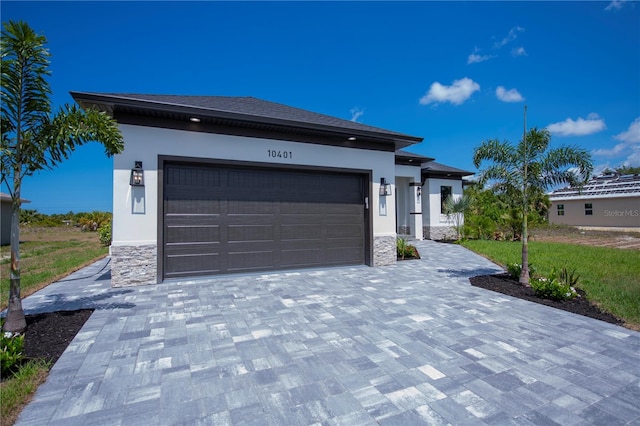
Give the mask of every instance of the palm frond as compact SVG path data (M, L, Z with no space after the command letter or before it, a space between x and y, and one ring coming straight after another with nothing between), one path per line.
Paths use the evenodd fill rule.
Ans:
M46 79L50 74L48 68L50 55L45 46L47 38L37 35L26 23L10 21L4 25L1 42L1 91L3 132L26 132L33 131L50 111L50 99L51 89ZM16 135L18 142L23 135Z
M476 168L479 168L483 161L487 161L499 165L506 166L513 162L514 158L516 157L516 153L513 147L506 141L501 142L496 139L489 139L491 140L486 140L478 147L474 151L473 161Z

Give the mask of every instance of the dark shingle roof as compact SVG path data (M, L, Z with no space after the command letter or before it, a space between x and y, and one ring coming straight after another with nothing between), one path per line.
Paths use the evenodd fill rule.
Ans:
M371 136L395 142L396 146L402 147L421 142L422 138L338 118L251 97L203 96L140 94L94 93L70 92L75 99L82 107L95 106L111 114L118 110L149 112L181 113L201 118L232 120L236 122L257 123L267 125L337 133L356 136Z
M423 174L427 176L457 177L460 177L472 175L475 173L442 164L435 161L431 161L423 166L422 169Z
M433 158L424 156L417 154L412 153L404 150L397 150L395 154L395 163L397 164L404 165L419 166L423 163L434 160Z
M12 198L10 194L2 192L0 192L0 200L3 201L12 201ZM30 203L31 201L26 199L22 199L21 197L21 202L24 203Z

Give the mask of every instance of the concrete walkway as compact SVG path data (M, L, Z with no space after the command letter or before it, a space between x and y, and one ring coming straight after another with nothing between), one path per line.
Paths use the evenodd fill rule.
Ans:
M559 425L590 424L609 425L640 424L640 333L627 329L470 286L468 276L497 272L500 268L459 246L426 241L416 242L423 259L381 268L351 267L175 282L136 288L110 289L108 258L24 299L26 313L90 307L97 309L51 371L49 378L20 416L18 425L305 425L518 424Z

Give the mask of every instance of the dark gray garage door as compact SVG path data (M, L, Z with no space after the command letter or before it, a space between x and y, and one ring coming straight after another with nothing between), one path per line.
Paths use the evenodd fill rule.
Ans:
M363 264L365 260L365 225L364 190L365 180L362 175L236 167L169 163L164 166L164 181L163 274L165 278L195 276L252 271L262 271L322 266Z

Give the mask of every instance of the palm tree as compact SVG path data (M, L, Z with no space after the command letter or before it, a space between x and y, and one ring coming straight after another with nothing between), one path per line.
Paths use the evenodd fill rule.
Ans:
M495 191L504 193L522 213L522 273L518 282L529 287L528 240L528 226L527 219L530 200L540 197L546 190L561 183L568 183L573 186L579 186L588 180L593 170L590 154L583 148L564 146L547 151L551 137L548 130L533 128L528 132L524 131L523 138L516 147L505 141L501 142L495 139L486 140L475 149L473 159L475 167L479 168L485 160L491 164L480 172L479 182L483 185L490 181L495 183L493 187Z
M446 197L444 204L444 212L446 215L448 220L452 220L457 233L457 240L460 240L465 211L471 207L471 198L465 194L460 197L455 198L452 196Z
M65 105L52 114L50 97L51 90L47 80L50 54L46 48L46 38L35 33L26 23L11 21L3 25L1 44L1 150L2 154L1 181L8 189L12 199L10 289L9 302L6 320L3 327L5 331L19 333L27 329L20 297L19 238L19 222L21 203L21 185L23 177L28 176L39 170L52 168L68 157L75 147L90 141L98 141L104 145L107 156L121 152L124 146L122 137L114 120L105 114L96 110L83 111L76 106Z

